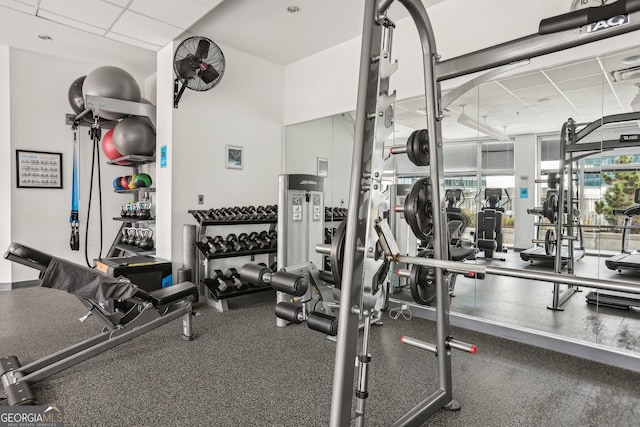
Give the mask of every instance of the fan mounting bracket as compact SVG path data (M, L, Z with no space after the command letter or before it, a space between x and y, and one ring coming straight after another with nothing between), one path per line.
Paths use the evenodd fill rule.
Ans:
M174 83L174 108L178 108L179 102L185 90L186 86L186 82L183 82L181 86L180 85L180 80L179 78L175 78Z

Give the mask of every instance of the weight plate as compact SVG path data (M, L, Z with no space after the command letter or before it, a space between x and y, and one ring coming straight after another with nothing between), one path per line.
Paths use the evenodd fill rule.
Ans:
M331 252L329 256L332 275L333 275L335 287L340 290L341 284L342 273L344 254L344 247L346 235L346 221L343 221L337 229L333 237L331 245Z
M556 240L555 233L553 229L547 229L547 230L545 234L545 240L544 244L545 252L548 255L555 255Z
M425 241L429 240L433 228L432 215L431 194L430 181L428 177L424 177L416 182L405 200L404 207L404 213L405 219L415 236L419 239Z
M543 205L543 216L548 219L552 223L556 223L558 214L558 200L556 192L547 192L547 199Z
M407 142L407 155L410 161L417 166L429 166L429 156L428 133L426 129L421 129L423 130L414 131L411 135Z
M436 299L436 290L434 278L429 276L429 268L413 264L409 279L410 290L413 298L416 303L423 305L429 305Z
M547 185L549 189L553 189L554 191L557 187L558 183L558 174L554 172L547 175Z

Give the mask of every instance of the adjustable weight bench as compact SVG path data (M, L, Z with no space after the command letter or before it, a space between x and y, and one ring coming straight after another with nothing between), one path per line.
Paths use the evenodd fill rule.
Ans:
M193 283L187 282L150 292L141 289L124 277L115 278L97 270L64 260L13 242L5 254L6 259L40 270L41 286L67 291L80 299L90 311L80 319L83 323L90 315L96 317L103 325L102 333L22 367L16 356L0 357L0 377L6 398L0 404L17 405L32 405L37 403L30 386L37 382L173 320L182 317L182 339L193 340L191 317L192 311L192 302L197 300L197 287Z

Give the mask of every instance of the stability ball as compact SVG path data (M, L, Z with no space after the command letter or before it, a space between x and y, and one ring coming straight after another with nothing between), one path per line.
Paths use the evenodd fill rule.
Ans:
M130 101L139 102L141 94L140 88L137 82L129 73L122 69L114 66L104 66L96 69L87 75L82 86L82 91L84 96L91 95ZM103 112L100 116L112 120L116 120L127 116L126 114L107 112Z
M70 105L72 109L76 115L81 113L85 108L85 102L82 90L83 88L83 83L85 80L86 76L82 76L74 80L69 89L68 94L68 100ZM93 113L90 111L81 118L86 122L93 124L94 122L94 118ZM109 121L100 117L99 121L101 124Z
M119 122L114 129L113 138L114 143L117 150L124 155L130 154L135 155L140 155L151 156L155 153L156 137L155 133L152 128L148 126L146 119L136 116L132 116L124 119Z
M113 138L114 129L109 129L103 136L101 142L102 151L109 160L113 160L123 156L116 148L114 143ZM121 161L116 164L123 165L128 165L132 163L125 161Z

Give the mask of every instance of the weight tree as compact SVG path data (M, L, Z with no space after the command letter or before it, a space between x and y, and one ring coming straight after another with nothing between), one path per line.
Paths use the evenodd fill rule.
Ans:
M620 0L610 5L580 10L541 21L538 33L442 62L437 54L433 29L421 0L398 0L408 11L416 26L421 40L424 67L426 114L431 183L430 202L432 210L434 245L434 258L411 257L400 254L387 223L379 219L380 208L386 197L382 179L385 159L383 146L393 127L395 94L389 92L389 78L398 66L391 62L391 44L394 25L384 14L394 0L365 0L350 192L344 249L342 287L330 423L333 427L350 425L359 321L364 320L363 350L358 357L359 366L356 413L357 425L364 425L365 401L367 394L367 368L371 357L368 353L368 326L373 307L371 299L364 296L376 294L376 273L384 263L395 261L435 268L437 337L434 345L411 339L403 341L437 354L439 379L438 389L397 421L396 425L417 425L425 421L432 413L443 408L455 409L459 406L452 396L450 348L473 352L476 348L450 338L449 303L442 270L461 273L485 273L505 276L640 293L639 287L613 281L605 281L546 273L515 270L490 266L463 264L446 260L448 247L441 196L444 192L441 127L442 109L473 87L515 66L517 62L639 29L640 25L640 0ZM437 82L486 70L492 70L469 81L441 98ZM596 32L580 31L583 26L627 13L627 24Z

